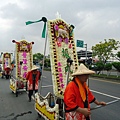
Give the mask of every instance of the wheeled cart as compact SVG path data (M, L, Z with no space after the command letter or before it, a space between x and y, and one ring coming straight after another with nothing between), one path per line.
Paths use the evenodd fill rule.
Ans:
M26 91L27 91L27 85L26 76L28 71L31 70L33 63L32 48L32 44L34 44L34 42L30 42L30 43L25 40L21 40L18 42L14 40L12 42L16 44L16 51L15 49L16 53L15 53L16 58L15 61L16 65L15 69L16 67L15 75L11 77L10 81L10 85L9 86L11 91L12 89L12 92L16 94L16 98L17 97L19 92Z
M44 98L41 94L41 92L35 94L35 109L37 112L39 116L41 116L47 120L65 120L64 104L63 100L64 92L65 89L67 84L72 78L71 74L78 68L78 60L76 50L73 33L74 26L66 23L65 21L59 18L55 20L51 20L47 21L47 36L48 34L50 53L51 69L53 88L54 93L49 93L49 90L48 93ZM41 83L40 85L40 89L42 89L42 85ZM47 37L46 36L46 41L47 41ZM45 48L46 48L46 44L45 43ZM41 82L42 84L42 79L41 78ZM41 68L44 69L44 67ZM48 42L44 42L46 43Z

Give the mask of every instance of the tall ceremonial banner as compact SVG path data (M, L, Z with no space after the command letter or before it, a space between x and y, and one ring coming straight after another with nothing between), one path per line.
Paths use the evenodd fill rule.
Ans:
M8 52L4 53L3 54L2 61L3 67L3 71L8 65L11 69L11 53L6 53Z
M67 24L64 20L60 19L55 19L57 20L52 20L48 21L48 33L50 49L50 54L51 66L52 76L53 86L54 94L59 97L62 98L63 98L64 91L67 84L68 67L69 67L67 63L67 59L69 59L69 58L74 61L73 62L70 68L69 78L69 82L72 78L71 74L78 68L78 60L76 50L76 46L74 40L73 32L74 26L72 25Z
M27 73L32 67L33 62L32 49L32 44L34 44L34 42L30 42L30 43L25 40L20 40L22 41L17 42L14 40L11 42L16 43L16 78L23 81L23 82L27 79L25 78Z

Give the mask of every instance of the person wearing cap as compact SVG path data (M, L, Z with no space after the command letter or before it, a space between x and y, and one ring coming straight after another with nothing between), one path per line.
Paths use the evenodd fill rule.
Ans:
M64 94L65 113L65 116L66 120L90 120L90 113L91 115L90 108L90 103L94 102L95 104L100 105L106 105L106 103L102 101L100 102L96 99L88 87L86 83L88 78L90 74L94 74L95 72L91 70L90 70L82 63L81 63L76 72L72 74L73 78L74 79L70 82L68 84L66 87Z
M40 78L41 75L39 69L38 71L38 67L35 65L33 65L32 69L27 73L26 78L27 82L27 86L28 92L29 102L31 102L31 96L33 95L33 91L35 91L35 93L38 92L38 85Z

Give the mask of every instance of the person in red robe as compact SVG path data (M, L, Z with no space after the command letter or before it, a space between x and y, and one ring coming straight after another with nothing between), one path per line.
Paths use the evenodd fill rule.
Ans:
M5 73L6 79L10 79L8 78L11 77L11 68L12 67L9 66L5 67L4 71L5 69Z
M66 120L90 120L90 113L91 115L90 108L90 103L94 102L95 104L100 105L106 105L106 103L102 101L100 102L96 99L88 87L86 83L88 78L90 74L94 74L95 72L91 70L90 70L82 63L81 63L78 69L75 73L72 74L73 78L74 79L70 82L68 84L66 87L64 94L65 113L65 116Z
M38 92L38 88L40 77L41 75L39 69L38 71L39 67L38 67L35 65L34 65L31 70L27 73L26 77L27 83L27 88L28 92L29 102L31 102L31 96L33 95L33 91L35 91L35 93Z

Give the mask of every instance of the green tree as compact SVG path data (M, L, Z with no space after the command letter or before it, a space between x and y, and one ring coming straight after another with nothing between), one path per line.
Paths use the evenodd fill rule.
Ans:
M113 57L120 61L120 51L118 51L117 54L111 54L112 56Z
M117 55L119 62L120 60L120 51L118 51L116 55Z
M93 56L93 57L97 56L99 59L101 61L105 64L108 59L109 61L110 56L111 58L112 52L113 50L117 50L118 48L118 46L120 42L113 39L109 39L107 42L106 38L102 44L102 42L98 42L100 43L95 45L96 46L92 46Z
M36 64L37 63L41 65L39 66L43 66L43 59L44 55L40 53L36 53L34 54L33 55L33 63ZM48 57L45 57L44 62L44 67L51 67L49 56L48 54Z
M110 63L106 63L104 67L105 68L103 69L108 71L112 69L112 64Z
M116 68L119 73L120 71L120 62L113 62L112 65Z
M50 59L48 58L46 58L44 64L45 67L50 67L51 66L50 63Z
M99 73L104 69L104 65L103 62L100 61L96 63L94 69L95 70L97 74L101 74Z
M109 71L112 69L112 64L110 63L106 63L104 67L104 70L107 70L107 76L109 72L110 75Z
M120 69L120 62L113 62L112 64L116 69L118 72L119 75ZM118 77L118 75L116 76Z
M39 62L43 60L43 57L44 55L40 53L37 53L33 54L33 62Z

